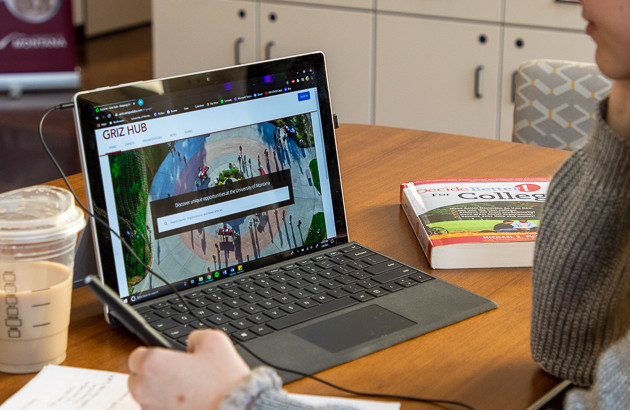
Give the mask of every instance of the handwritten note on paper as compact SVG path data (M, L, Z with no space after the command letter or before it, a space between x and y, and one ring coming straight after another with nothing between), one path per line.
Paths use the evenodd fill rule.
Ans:
M63 366L48 365L18 392L0 406L0 410L71 410L75 409L92 410L140 410L140 406L133 399L127 390L127 374Z

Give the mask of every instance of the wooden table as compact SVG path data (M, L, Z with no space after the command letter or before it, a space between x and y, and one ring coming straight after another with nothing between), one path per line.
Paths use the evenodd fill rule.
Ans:
M341 171L345 196L350 238L436 276L496 301L500 308L320 373L321 378L358 390L464 401L477 409L524 409L560 381L544 372L532 361L529 349L531 294L531 268L431 270L399 205L399 184L419 178L532 177L552 175L566 157L568 152L505 142L420 131L361 125L342 125L337 133ZM69 335L68 357L63 365L127 372L127 355L139 342L125 331L111 328L104 321L100 304L86 288L74 290ZM0 373L0 401L4 401L31 379L34 375L9 375ZM303 379L285 386L292 392L345 396L344 394L310 380ZM70 180L84 198L83 182L80 175L73 175ZM403 409L423 407L418 404L403 402Z

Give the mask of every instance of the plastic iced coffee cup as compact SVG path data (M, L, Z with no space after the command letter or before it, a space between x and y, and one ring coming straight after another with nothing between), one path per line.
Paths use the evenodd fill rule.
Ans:
M27 373L39 371L46 364L59 364L65 360L66 354L72 287L72 275L77 234L85 225L84 215L75 205L73 197L67 190L49 186L34 186L0 194L0 371L10 373Z

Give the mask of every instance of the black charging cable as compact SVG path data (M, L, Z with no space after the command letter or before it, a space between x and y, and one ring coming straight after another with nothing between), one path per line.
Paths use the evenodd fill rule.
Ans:
M39 134L41 143L44 149L58 171L67 187L82 210L90 217L94 219L97 223L105 228L118 238L124 247L133 257L148 273L152 274L167 285L181 301L190 314L202 325L206 326L204 322L200 319L175 287L171 283L155 272L143 262L128 243L115 231L109 226L108 222L91 212L81 201L71 186L63 170L48 147L44 139L43 132L43 125L46 118L51 112L74 107L74 103L69 102L53 106L44 113L40 121L39 128ZM263 364L279 371L295 374L301 377L308 378L337 390L342 391L357 396L385 399L404 400L424 403L438 406L449 405L453 405L472 410L475 408L462 402L443 399L433 399L402 395L362 392L343 387L327 381L316 376L299 371L274 365L259 356L246 346L244 344L235 342L239 346Z

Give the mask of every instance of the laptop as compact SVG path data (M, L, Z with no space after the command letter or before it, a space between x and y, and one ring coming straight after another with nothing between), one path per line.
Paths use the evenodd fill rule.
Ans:
M275 365L311 374L354 359L495 308L496 303L349 240L324 54L318 52L232 67L81 92L75 95L75 113L86 191L91 211L108 222L132 248L151 273L129 253L111 232L91 220L96 262L101 279L153 326L182 348L193 329L205 326L226 330L250 366L259 364L242 346ZM174 286L203 323L194 318L164 281ZM287 372L281 374L285 383L300 377ZM106 311L106 319L113 324L115 319Z

